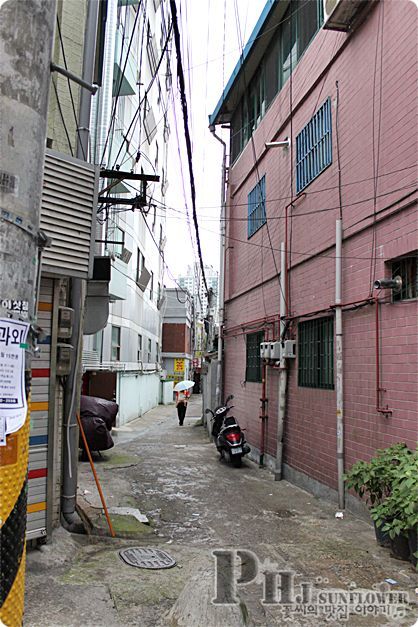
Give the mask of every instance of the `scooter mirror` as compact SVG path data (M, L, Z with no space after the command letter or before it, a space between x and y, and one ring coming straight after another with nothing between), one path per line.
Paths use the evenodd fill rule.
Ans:
M207 408L205 411L205 414L207 414L211 413L211 410Z
M234 398L234 395L229 395L226 400L226 404L227 403Z

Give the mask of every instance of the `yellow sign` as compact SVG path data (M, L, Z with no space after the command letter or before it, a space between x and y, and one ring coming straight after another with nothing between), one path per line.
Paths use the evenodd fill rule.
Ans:
M174 372L184 372L184 364L185 360L182 358L177 358L175 359L174 360Z

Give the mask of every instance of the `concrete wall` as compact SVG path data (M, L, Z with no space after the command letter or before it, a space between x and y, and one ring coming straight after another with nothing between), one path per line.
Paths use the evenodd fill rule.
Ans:
M416 163L417 129L415 119L417 108L414 86L417 75L416 7L409 2L380 2L373 8L367 20L350 35L320 30L292 74L292 125L290 114L290 80L276 97L254 135L254 146L249 143L229 171L227 236L232 244L227 248L225 277L226 319L224 393L234 393L235 412L250 444L260 447L259 402L262 384L245 382L246 351L244 334L228 333L228 328L279 314L279 298L280 244L285 238L285 208L295 190L295 151L279 148L266 150L263 142L296 136L326 99L331 97L333 163L306 188L291 210L290 310L293 316L328 307L335 301L335 221L339 214L338 170L336 137L338 132L341 163L344 238L343 251L343 303L369 297L372 277L381 278L390 272L387 261L417 249ZM377 448L402 440L414 447L418 434L416 410L418 402L417 300L383 304L381 310L382 405L388 404L394 413L387 418L375 410L375 349L374 306L369 306L343 314L344 348L345 455L347 468L358 459L369 458ZM336 391L298 387L298 359L290 363L285 441L285 461L288 466L336 489ZM258 156L258 176L266 175L266 207L268 223L247 241L246 205L249 192L257 182L253 153ZM276 455L278 371L269 369L267 378L268 416L266 440L267 454ZM336 80L339 85L339 121L336 125ZM289 331L297 339L296 320Z
M154 373L146 375L139 372L130 371L128 372L119 372L117 376L117 401L119 405L119 412L117 418L117 427L132 421L160 403L160 377L158 373Z
M75 83L56 73L50 74L57 87L58 100L53 86L51 84L48 117L48 125L47 136L52 142L52 148L57 151L66 154L76 153L77 125L73 110L71 95L73 99L77 119L79 114L79 103L80 87ZM87 12L87 3L83 0L62 1L62 0L57 3L57 15L60 25L63 45L62 49L59 37L58 27L56 26L52 61L64 68L66 61L68 69L78 76L82 75L85 21ZM68 141L58 105L58 101L63 115L70 140L71 150ZM63 49L65 54L65 62L64 58Z

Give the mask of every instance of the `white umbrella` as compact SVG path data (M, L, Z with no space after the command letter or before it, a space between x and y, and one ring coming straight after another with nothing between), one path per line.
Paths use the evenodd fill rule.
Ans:
M177 392L184 391L190 389L195 385L195 381L186 380L185 380L178 382L174 387L174 391Z

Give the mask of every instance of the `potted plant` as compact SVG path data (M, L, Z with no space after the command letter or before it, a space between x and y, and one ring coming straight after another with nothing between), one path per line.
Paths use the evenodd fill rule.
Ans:
M385 449L377 450L376 454L369 462L359 461L353 465L349 471L345 474L346 485L348 489L353 489L361 498L365 498L367 504L372 508L376 508L383 504L391 493L396 470L404 458L409 457L411 453L405 443L399 443ZM377 542L382 546L390 546L390 538L388 533L384 531L381 524L377 525L374 518L375 528Z
M418 512L418 449L400 459L394 471L391 492L384 501L371 508L371 515L377 527L389 535L393 556L402 559L409 559L416 566L417 560Z

